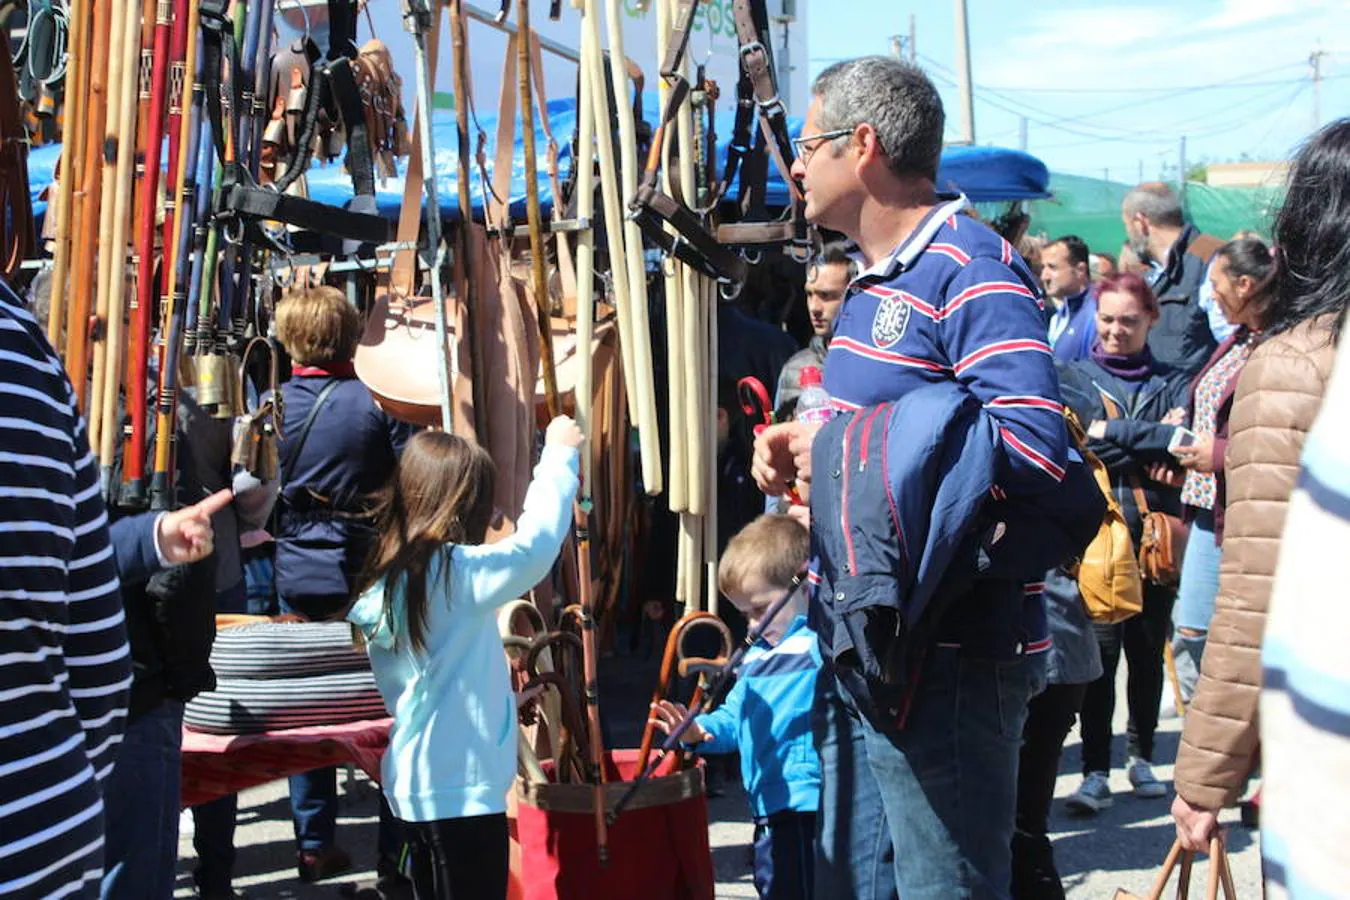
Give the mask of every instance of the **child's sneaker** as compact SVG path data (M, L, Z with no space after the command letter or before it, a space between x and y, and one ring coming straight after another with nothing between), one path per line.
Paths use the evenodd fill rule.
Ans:
M1093 815L1113 805L1108 775L1104 772L1090 772L1084 778L1080 788L1066 799L1065 803L1068 810L1073 814L1082 816Z
M1136 758L1132 758L1129 762L1127 768L1129 780L1134 789L1134 794L1137 798L1146 799L1156 799L1165 797L1168 793L1167 786L1156 778L1148 761Z

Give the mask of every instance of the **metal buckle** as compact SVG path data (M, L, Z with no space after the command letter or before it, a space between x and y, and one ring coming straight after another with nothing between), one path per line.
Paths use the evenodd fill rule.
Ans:
M766 54L766 49L762 43L758 40L754 40L740 45L738 51L740 56L744 57L754 52L758 52L762 54Z

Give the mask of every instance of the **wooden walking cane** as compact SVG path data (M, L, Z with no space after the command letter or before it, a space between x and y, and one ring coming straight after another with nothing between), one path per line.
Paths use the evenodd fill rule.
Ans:
M630 296L633 349L634 383L637 390L637 405L633 408L639 432L644 490L653 497L662 491L661 453L655 408L651 351L651 332L648 312L645 262L640 228L630 217L624 217L623 222L625 254ZM625 71L620 63L624 59L623 16L620 0L605 0L606 19L612 63L610 69L619 127L621 164L620 175L621 195L625 200L632 197L637 185L636 130L632 108L627 101L629 94ZM618 260L610 263L617 268Z
M684 344L678 324L683 321L683 290L679 262L672 258L665 260L662 266L666 307L666 339L668 383L668 433L673 437L670 442L667 487L667 504L672 513L679 514L688 511L688 449L691 442L677 439L673 436L690 434L686 414L685 380L682 374L690 363L684 357ZM668 162L673 136L662 127L653 139L652 153L661 153L663 190L673 197L670 168ZM664 61L669 53L670 31L672 26L670 6L664 1L657 4L657 55ZM672 86L662 77L658 82L659 109L665 110ZM667 230L673 233L674 229L667 225Z
M118 114L122 134L132 137L120 149L114 180L114 225L110 253L114 255L109 293L106 346L107 371L104 378L102 395L95 398L102 408L103 429L98 447L102 490L109 503L115 502L112 481L113 464L118 440L121 436L119 409L120 389L123 383L125 338L124 319L126 306L128 234L131 222L135 150L134 137L140 124L136 122L138 94L137 64L140 54L138 36L142 28L134 8L124 18L124 29L116 49L123 54L123 87Z
M598 695L598 638L596 630L589 521L593 492L590 447L593 425L594 369L594 293L593 288L594 232L589 226L579 233L577 256L577 318L578 370L575 397L578 422L584 438L580 451L582 480L574 512L583 653L584 693L591 760L595 766L592 801L599 858L602 864L608 861L608 831L604 798L605 764ZM594 168L592 164L592 141L597 132L604 132L604 143L609 141L608 117L596 123L596 93L605 94L593 67L586 62L598 60L598 29L596 25L595 0L581 0L582 21L578 137L574 160L577 170L577 216L590 223L594 213ZM619 229L607 226L607 231L613 235Z
M113 240L114 229L116 172L121 155L131 152L133 148L121 145L120 136L124 131L121 123L124 53L110 52L106 89L106 107L100 179L101 183L101 197L99 207L97 273L94 322L91 337L93 351L91 396L87 406L88 436L91 447L99 447L104 426L102 397L109 368L106 337L110 307L112 270L123 263L121 252ZM135 10L128 3L112 3L110 35L115 42L125 32L125 22Z
M83 209L74 240L74 275L71 286L66 367L78 406L83 411L87 410L87 390L89 378L90 313L94 311L97 276L94 266L99 239L102 162L101 151L107 107L106 97L112 5L95 3L90 45L89 77L82 171L80 178Z
M151 509L170 509L175 496L174 485L173 444L179 385L179 371L188 298L187 289L191 271L189 254L197 208L196 198L204 89L199 51L200 7L198 0L192 0L187 5L183 71L193 73L191 82L181 87L180 104L186 103L189 112L184 116L180 105L178 120L178 152L174 155L174 206L177 212L172 221L173 229L165 241L165 283L160 330L161 360L156 398L156 441L150 487Z
M529 26L529 0L517 0L518 52L518 79L520 98L528 234L540 341L541 366L545 388L546 403L550 419L559 413L558 392L553 347L548 285L538 185L538 165L535 138L534 106L531 88L532 63L530 46L534 39ZM587 345L578 351L589 353L591 349ZM561 198L554 197L554 203L561 202ZM503 85L502 90L508 90L510 86Z
M66 82L65 131L60 161L60 171L55 208L56 232L47 333L49 342L59 355L65 344L62 338L66 303L70 293L67 284L72 256L73 227L76 216L75 187L80 178L84 140L86 95L85 83L89 66L87 49L90 29L89 0L72 0L69 15L71 32L70 67Z
M136 291L131 306L132 326L128 349L130 366L126 394L131 423L129 440L123 458L125 498L128 505L139 507L146 503L147 393L149 340L154 284L154 229L159 185L171 31L169 0L157 0L149 101L147 112L147 141L144 152L144 174L140 185L136 242L137 264Z

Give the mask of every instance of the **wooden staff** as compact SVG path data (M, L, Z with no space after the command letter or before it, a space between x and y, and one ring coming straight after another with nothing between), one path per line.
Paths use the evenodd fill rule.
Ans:
M64 347L63 332L69 270L72 255L72 239L76 205L75 187L82 171L86 97L85 82L88 76L89 7L87 0L72 0L69 16L71 32L70 68L67 76L63 117L66 130L61 151L60 172L54 209L56 217L56 231L47 333L49 342L59 355Z
M190 85L187 81L187 53L189 40L188 29L190 13L186 0L173 0L172 22L170 34L170 57L168 75L167 123L168 150L166 171L173 187L166 192L161 237L160 349L162 362L162 344L168 321L168 309L172 288L172 275L176 268L177 241L175 224L181 199L180 157L183 143L183 107L186 89L190 93ZM196 35L191 38L195 45Z
M634 408L639 434L644 488L647 494L654 496L662 492L661 452L656 418L649 317L648 313L645 263L640 226L625 216L623 225L631 309L634 375L638 403ZM606 0L606 19L612 63L610 69L619 127L621 164L620 179L622 197L626 200L633 196L637 183L636 131L625 69L621 63L624 59L623 16L620 0ZM620 261L612 260L611 265L617 269Z
M590 450L594 388L593 346L594 324L593 268L594 234L589 227L579 234L577 261L577 314L578 372L575 390L577 417L584 439L580 449L582 479L574 516L583 648L584 695L587 715L590 756L595 766L592 801L599 859L603 865L608 861L608 833L604 794L605 769L598 696L598 652L591 567L589 516L592 506L592 472ZM595 0L581 0L582 19L578 138L574 163L578 166L578 216L590 222L594 211L594 168L592 164L592 138L601 135L602 192L605 196L607 229L612 253L617 237L616 219L609 217L611 204L617 206L618 197L612 174L612 148L605 150L611 138L607 115L597 122L598 103L605 93L599 73L599 35ZM604 192L606 170L610 173L608 192Z
M719 301L719 289L714 280L705 276L698 276L703 288L700 307L704 312L707 324L705 347L707 351L706 377L707 397L704 407L706 435L703 443L707 449L705 475L707 499L704 539L704 587L707 599L707 609L716 615L720 604L720 592L718 588L718 509L716 493L718 459L715 450L717 443L717 416L720 373L718 353L719 339L719 325L717 315L717 305Z
M121 157L134 148L121 146L120 136L124 131L121 121L125 53L115 52L110 54L107 79L107 105L100 178L101 182L100 215L98 230L97 279L93 341L92 391L87 414L90 447L100 447L104 424L102 399L108 367L108 348L105 336L109 317L112 270L123 263L121 248L114 242L116 173ZM124 34L126 21L134 11L125 2L111 3L110 36L116 41Z
M169 509L174 498L174 469L172 455L178 388L178 376L187 301L186 287L190 277L189 252L196 209L196 174L199 164L202 110L204 102L204 89L199 51L200 8L198 0L191 0L187 10L183 70L194 74L191 85L182 87L179 102L186 96L189 112L185 115L179 110L177 140L179 151L174 157L174 206L178 212L173 221L173 230L165 244L166 274L160 334L161 350L156 415L156 441L150 490L151 506L155 509Z
M457 334L457 341L468 341L472 371L470 375L475 434L484 440L489 433L488 428L484 381L486 370L474 301L476 275L471 230L473 223L469 161L472 156L468 125L468 111L471 91L468 66L466 22L461 0L449 0L453 57L453 88L455 101L459 226L456 230L456 270L459 281L456 287L456 296L464 311L465 333ZM447 355L443 364L443 427L448 431L452 426L450 407L450 370L443 298L438 291L434 297L438 338ZM424 168L428 182L434 182L434 171L430 163L430 118L432 114L430 75L426 77L425 103L419 98L420 115L418 125L423 135ZM440 212L438 208L428 210L428 226L435 217L435 234L439 236ZM437 248L431 247L433 258Z
M143 505L146 499L147 389L150 322L154 283L154 228L159 184L171 30L169 0L157 0L147 125L144 172L138 198L136 291L131 305L132 325L129 347L130 369L126 393L131 422L129 439L122 458L127 502L134 506Z
M108 326L106 346L108 371L104 379L102 396L96 397L102 408L103 429L98 451L104 495L111 502L116 500L112 494L112 467L118 438L121 434L118 415L120 387L122 383L127 274L127 248L132 204L135 144L121 147L114 179L114 224L112 245L115 261L112 267L109 291ZM133 12L125 17L119 48L124 55L123 66L124 84L118 116L123 134L134 135L137 115L138 85L135 77L139 52L138 35L141 29L139 17Z
M604 64L600 41L598 8L583 16L581 77L585 86L587 80L595 124L597 159L599 167L606 239L614 304L616 308L620 349L627 402L630 410L637 408L637 390L630 319L632 306L625 260L624 233L620 223L623 217L611 126L612 114L608 101L604 77ZM587 10L592 9L592 0L587 1Z
M666 305L666 338L668 385L668 416L670 440L667 490L667 501L670 511L677 514L688 511L688 450L690 442L679 438L690 433L686 415L687 405L682 374L688 364L684 356L679 323L683 323L683 307L682 264L672 257L663 261L664 294ZM664 60L668 51L672 18L671 5L663 0L657 4L657 58ZM652 149L662 154L661 176L664 193L673 197L669 159L672 142L669 129L658 130L662 146ZM659 109L664 110L672 87L662 77L658 82ZM667 224L668 232L674 230Z
M518 39L517 43L518 83L520 93L522 142L524 146L524 166L528 235L530 244L531 268L540 337L540 355L546 396L549 418L558 414L556 373L554 360L548 283L538 185L538 170L533 95L531 88L531 42L534 38L529 25L529 0L517 0ZM579 347L578 353L589 352L589 347ZM554 203L561 202L561 198L554 198ZM510 89L504 84L502 90Z
M66 367L80 410L85 411L89 362L90 312L94 309L97 275L94 266L99 240L102 162L100 153L107 110L106 93L113 3L95 3L90 45L89 80L81 180L83 207L75 234L72 293L66 360Z

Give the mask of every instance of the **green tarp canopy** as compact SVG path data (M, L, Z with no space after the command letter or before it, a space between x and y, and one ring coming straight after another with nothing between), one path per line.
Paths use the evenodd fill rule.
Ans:
M1052 238L1068 234L1077 234L1095 251L1117 254L1126 237L1120 212L1122 200L1132 185L1080 176L1051 173L1050 186L1052 199L1032 201L1026 205L1031 217L1029 233ZM1278 188L1216 187L1192 181L1186 185L1185 204L1188 219L1205 232L1226 240L1240 231L1253 230L1269 238L1274 215L1283 197L1283 190Z

